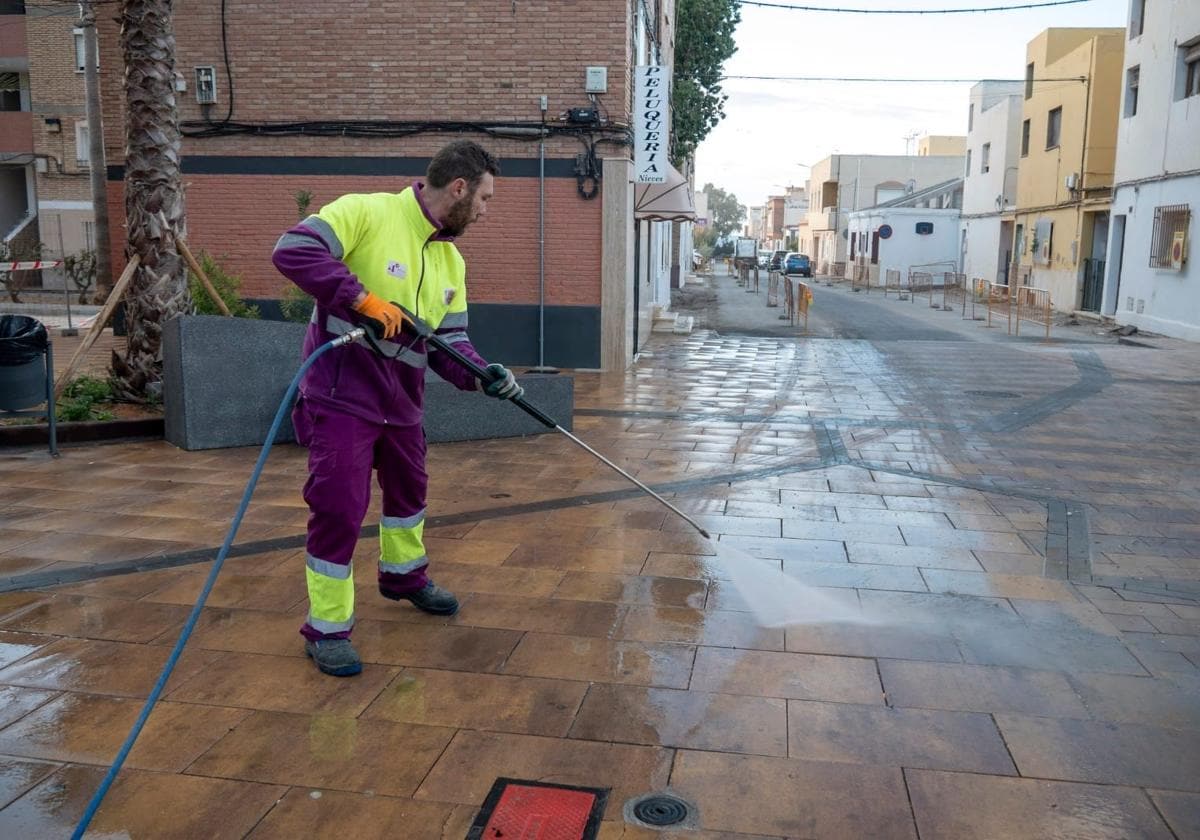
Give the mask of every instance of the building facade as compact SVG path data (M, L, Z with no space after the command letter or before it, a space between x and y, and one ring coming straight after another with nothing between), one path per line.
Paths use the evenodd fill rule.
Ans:
M933 156L832 155L812 165L808 183L809 209L807 214L809 246L806 252L810 255L818 273L829 273L834 263L846 263L848 253L848 213L877 205L962 176L964 159L961 155Z
M29 77L30 66L28 41L24 17L26 4L19 2L0 3L0 238L3 248L2 259L27 257L34 253L40 238L37 225L32 106ZM29 282L29 278L18 278L21 284Z
M940 283L944 273L958 271L963 179L956 178L914 193L890 200L874 207L847 213L848 245L848 274L858 267L871 285L880 285L886 281L888 271L897 271L906 278L911 271L929 272Z
M531 364L538 360L540 304L544 299L545 363L562 367L622 369L650 334L650 316L671 258L671 222L635 221L632 154L629 144L634 68L640 64L671 64L674 46L674 2L603 0L561 16L528 4L466 4L448 21L443 4L429 0L397 4L371 0L356 4L192 4L175 8L176 72L190 244L216 256L242 280L242 294L268 311L287 286L269 262L274 240L300 216L300 197L311 193L310 213L346 192L400 191L422 176L432 153L456 136L476 139L500 156L502 171L487 218L459 243L468 267L472 337L483 352L511 364ZM124 264L123 101L119 36L113 15L98 15L114 271Z
M965 168L962 209L961 252L961 271L969 278L1006 283L1011 263L1018 166L1022 123L1022 83L989 81L976 84L971 89L968 107L967 164Z
M34 150L36 209L43 258L51 262L96 248L90 176L89 134L87 121L83 57L83 32L78 25L78 8L68 6L30 6L26 7L26 26L30 68L29 72ZM75 288L60 269L45 269L42 278L44 288Z
M965 154L967 146L968 138L960 135L926 135L917 139L917 155L922 157L931 156L960 156Z
M1192 256L1198 231L1196 217L1200 203L1200 6L1190 0L1133 0L1126 39L1111 229L1101 312L1113 316L1118 323L1195 341L1200 340L1200 270Z
M1063 28L1044 31L1027 45L1016 207L1014 218L1014 267L1011 281L1049 290L1054 308L1067 311L1077 309L1084 300L1084 285L1095 288L1105 257L1108 232L1125 30L1109 28L1086 29Z

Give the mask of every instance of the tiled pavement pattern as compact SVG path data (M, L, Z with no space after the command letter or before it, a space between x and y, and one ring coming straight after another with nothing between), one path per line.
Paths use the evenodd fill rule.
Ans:
M96 836L461 838L498 775L614 788L601 838L1103 838L1200 836L1200 507L1193 414L1200 394L1200 347L1158 340L1154 350L1094 341L1008 341L935 313L820 287L811 339L703 333L654 340L653 353L624 375L578 375L576 432L677 502L726 542L886 623L761 627L704 539L557 436L432 447L429 544L437 579L463 597L459 616L438 620L382 599L372 590L373 539L360 544L357 644L368 665L357 679L322 678L303 656L296 630L303 616L303 452L286 446L274 453L231 556L172 681L94 825ZM256 454L252 449L183 454L160 442L72 448L56 463L35 451L3 454L0 532L0 837L63 837L79 816L156 678L221 541ZM668 788L698 805L701 831L664 834L623 824L620 806L632 796ZM874 317L891 319L887 340L837 337Z

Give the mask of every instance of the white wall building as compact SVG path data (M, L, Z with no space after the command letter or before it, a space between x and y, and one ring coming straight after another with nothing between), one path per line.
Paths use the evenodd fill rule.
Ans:
M848 272L853 271L853 264L866 265L872 286L885 283L887 270L896 270L906 277L910 271L926 271L940 284L943 273L958 271L961 217L962 179L953 179L923 191L876 206L847 214L848 246Z
M827 273L834 262L847 262L848 244L848 214L853 211L871 207L962 176L964 159L961 155L893 156L867 155L832 155L811 166L808 184L809 208L807 216L807 250L818 273Z
M962 210L961 251L961 271L970 279L982 279L992 282L1005 282L1012 257L1013 239L1013 212L1016 200L1017 172L1021 141L1023 84L1019 82L985 81L972 86L969 99L966 169Z
M1120 113L1109 246L1101 311L1124 323L1155 332L1200 342L1200 271L1195 243L1200 236L1200 49L1200 4L1193 0L1131 0L1129 39L1125 51L1125 80ZM1183 237L1184 260L1173 259L1173 248L1179 236Z

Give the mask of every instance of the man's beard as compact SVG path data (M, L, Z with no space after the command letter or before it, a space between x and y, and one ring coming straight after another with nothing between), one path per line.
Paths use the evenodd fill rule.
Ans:
M473 221L473 205L474 191L458 200L450 209L442 221L441 233L447 235L456 237L461 235Z

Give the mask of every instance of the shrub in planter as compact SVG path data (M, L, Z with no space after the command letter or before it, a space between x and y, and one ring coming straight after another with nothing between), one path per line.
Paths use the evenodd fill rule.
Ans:
M227 272L221 264L206 252L202 251L196 256L199 263L218 294L233 316L256 319L260 317L259 307L246 304L239 295L241 284L240 278ZM189 289L197 314L222 315L198 278L193 272L189 271L188 275Z

